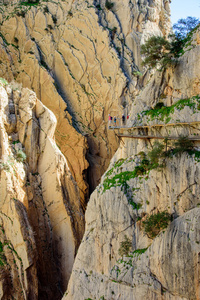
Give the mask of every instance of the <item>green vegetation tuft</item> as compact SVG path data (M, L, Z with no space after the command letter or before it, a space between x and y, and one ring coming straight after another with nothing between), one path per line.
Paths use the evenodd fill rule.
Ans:
M180 136L178 140L174 142L174 149L173 147L172 152L173 154L187 152L191 150L192 150L193 146L193 142L186 137L184 136Z
M103 183L103 192L104 192L112 187L119 186L126 187L126 182L132 178L134 178L136 177L135 172L131 171L124 171L126 172L122 172L118 174L117 174L111 178L106 177Z
M162 167L162 165L159 165L158 161L149 159L148 158L146 154L145 153L139 164L135 167L133 171L125 171L117 174L110 178L111 177L107 177L113 174L113 168L106 173L106 177L103 183L103 193L113 187L120 186L121 186L121 188L127 196L128 192L129 186L127 182L131 179L147 174L149 171L158 167ZM124 162L123 160L116 162L115 166L121 166ZM133 205L133 207L137 206L131 200L129 203ZM138 209L138 205L137 208L135 209Z
M175 32L175 35L183 39L187 37L188 35L189 34L194 31L196 27L197 27L199 23L199 19L198 19L195 17L188 16L187 18L183 19L182 18L178 20L178 22L173 25L173 28Z
M125 240L120 243L120 247L118 251L118 252L120 256L127 255L128 255L131 249L132 245L131 241L127 236L127 235L124 236Z
M191 98L185 99L181 99L171 106L164 106L164 104L158 103L153 109L142 111L142 112L138 114L137 119L140 120L145 116L149 117L148 118L147 122L148 121L156 120L166 122L164 123L169 123L169 122L171 119L170 115L174 113L175 109L179 110L180 111L186 107L187 106L192 110L194 114L200 110L200 96L198 95Z
M106 0L105 5L105 7L109 10L110 10L114 7L114 3L110 2L111 1Z
M3 41L6 46L10 45L7 41L5 37L4 37L2 33L0 33L0 37L1 37Z
M134 209L139 210L142 206L142 204L141 203L137 203L131 200L129 200L129 204L131 204L133 208Z
M26 155L22 150L18 150L16 153L16 160L19 162L24 162L26 159Z
M165 153L164 151L165 145L156 141L153 146L152 150L148 152L148 156L151 162L152 166L152 168L155 168L163 166L160 164L159 163L161 159L165 157Z
M144 55L143 65L148 67L149 69L157 67L159 71L165 69L169 66L172 66L178 63L178 58L184 54L187 51L193 48L192 43L192 38L194 33L200 25L198 23L197 19L190 28L190 31L183 35L179 33L171 34L168 37L168 38L160 36L151 36L141 47L141 54Z
M138 153L138 157L140 157L140 160L133 170L121 172L113 175L115 168L120 168L126 161L130 162L135 160L127 160L121 159L116 162L113 167L106 174L106 176L103 182L103 186L102 193L103 193L112 188L119 186L126 196L130 205L132 205L133 209L139 210L143 204L135 202L133 196L136 194L132 193L140 188L131 188L128 182L131 179L139 177L140 181L143 177L145 181L148 180L148 175L151 170L156 169L159 171L165 167L167 158L171 158L175 155L179 155L185 152L189 155L194 157L195 161L200 162L200 151L194 148L193 142L192 142L185 136L181 136L175 141L170 141L166 138L162 143L156 141L153 145L151 150L147 154L143 152ZM149 204L148 199L145 204Z
M187 153L191 156L193 156L194 154L195 161L200 162L200 151L194 149L191 149L187 150Z
M110 176L116 168L117 168L121 167L123 163L127 161L127 159L124 159L122 158L120 159L116 162L115 163L113 167L106 173L106 176Z
M148 236L148 237L152 239L157 236L160 232L162 230L166 228L171 221L172 220L171 215L166 211L162 211L164 212L159 212L156 214L151 215L146 218L146 220L142 222L143 227L145 232Z
M10 172L10 164L8 162L4 162L6 163L0 161L0 170L4 170L8 172Z
M132 72L132 76L133 75L137 77L142 77L144 75L139 71L135 70Z
M3 267L5 265L6 261L4 254L4 250L3 249L4 245L1 241L0 243L0 267Z
M145 57L142 64L150 69L159 66L161 70L173 62L172 57L173 57L171 53L171 45L169 41L164 37L160 36L151 36L146 42L146 43L141 46L141 54L145 56Z
M99 3L98 5L97 3L96 7L100 12L102 9Z
M125 161L126 160L122 158L120 159L115 163L114 168L120 167Z
M147 248L139 249L134 250L133 253L133 254L137 255L137 256L142 254L146 252L148 248L147 246Z
M5 79L0 77L0 85L4 86L8 85L7 79L6 81Z
M1 241L0 243L0 253L4 252L3 251L3 245Z
M20 4L24 6L38 6L39 2L39 0L35 1L28 0L30 1L21 2Z

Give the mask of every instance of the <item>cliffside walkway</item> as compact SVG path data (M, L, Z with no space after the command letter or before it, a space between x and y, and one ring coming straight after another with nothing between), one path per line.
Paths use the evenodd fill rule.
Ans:
M164 136L145 135L139 134L133 134L133 131L137 129L153 129L157 127L165 127L174 126L172 127L181 126L191 126L196 124L200 124L200 121L195 121L193 122L180 122L174 123L160 124L146 125L142 125L130 127L124 126L109 126L108 128L115 131L117 136L120 137L130 138L135 139L168 139L175 140L179 139L180 136L168 136L170 135ZM195 141L200 140L200 136L199 135L196 135L192 136L188 136L188 139L191 140Z

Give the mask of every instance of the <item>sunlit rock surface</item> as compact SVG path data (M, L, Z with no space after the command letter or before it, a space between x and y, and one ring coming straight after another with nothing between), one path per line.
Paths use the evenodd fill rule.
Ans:
M57 143L68 162L71 171L81 191L81 199L84 209L88 198L88 182L92 191L97 186L119 144L117 139L113 133L107 130L108 112L121 118L124 106L127 110L132 97L137 94L141 84L138 85L138 71L141 71L140 44L152 34L168 34L170 30L169 7L169 1L158 0L154 1L112 1L113 6L110 10L104 1L77 1L68 0L64 1L41 1L28 5L20 4L20 1L5 2L0 15L1 24L0 29L1 33L0 44L1 62L0 75L10 81L14 79L36 92L37 96L55 115L58 121L57 128L55 134Z
M0 87L1 125L0 139L1 161L0 211L1 232L0 236L1 242L1 290L0 294L2 298L7 299L15 298L22 299L38 299L38 291L41 299L59 299L60 293L66 289L73 264L74 258L84 231L84 217L81 207L79 190L72 176L65 158L56 145L54 138L54 133L56 126L56 116L38 100L35 93L27 89L20 90L9 85Z

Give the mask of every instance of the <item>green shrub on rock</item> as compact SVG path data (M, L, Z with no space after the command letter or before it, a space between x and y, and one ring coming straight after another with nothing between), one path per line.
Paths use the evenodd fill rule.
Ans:
M142 225L146 234L148 235L148 237L152 239L158 235L160 231L161 231L166 228L171 221L171 215L166 211L162 211L164 212L159 212L156 214L151 215L146 218L146 220L142 222Z
M141 47L141 54L144 55L143 65L148 67L149 69L157 67L160 71L170 66L174 65L178 62L178 58L184 54L188 46L190 46L192 37L194 32L200 26L198 18L193 20L188 19L188 20L181 19L179 24L177 24L173 27L176 29L175 34L169 34L168 38L160 36L151 36ZM190 16L189 18L193 19Z
M8 85L7 79L6 81L5 79L0 77L0 85L4 86Z
M111 10L113 8L114 4L115 3L109 2L111 1L106 0L105 5L105 7L109 10Z
M18 162L22 162L26 160L26 155L22 150L18 150L16 153L16 159Z
M189 137L184 136L180 136L178 140L174 142L174 145L173 154L179 153L186 152L189 150L191 150L194 146L192 141L187 138Z
M143 61L143 65L147 66L150 68L154 68L158 65L159 65L161 70L167 66L165 65L168 65L172 63L172 56L170 51L171 49L171 45L169 41L164 37L158 36L151 36L146 42L146 43L141 46L141 54L145 56L145 57Z
M126 257L129 253L131 249L132 245L131 241L127 236L126 234L125 236L125 240L120 243L120 247L118 251L119 255L121 256L126 255Z
M159 165L159 160L164 157L163 152L164 148L164 144L157 142L155 142L151 151L148 152L148 156L151 162L152 166L152 169L154 165L154 167L158 167Z

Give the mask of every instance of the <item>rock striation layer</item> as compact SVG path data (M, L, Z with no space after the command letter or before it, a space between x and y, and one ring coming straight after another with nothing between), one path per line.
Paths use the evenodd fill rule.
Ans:
M20 90L8 85L1 78L0 95L0 154L1 158L0 167L0 256L1 272L0 295L2 299L51 299L60 299L62 292L66 289L76 253L84 231L84 220L83 211L81 207L79 190L72 176L65 158L56 145L54 138L54 134L57 122L54 114L38 100L35 93L26 88Z
M131 100L131 96L138 93L138 72L140 68L140 44L151 34L167 34L170 30L169 7L169 1L160 0L148 1L113 1L110 9L105 0L99 1L74 1L70 0L62 1L55 1L41 1L33 3L14 1L10 3L4 2L0 16L1 24L0 29L1 33L0 44L1 66L0 75L10 81L14 79L36 92L37 96L56 116L58 123L55 134L56 140L67 160L71 171L80 189L83 207L88 197L88 183L92 192L99 182L118 146L118 140L113 133L107 130L107 123L108 113L115 114L120 118L123 111L123 106L127 107Z

